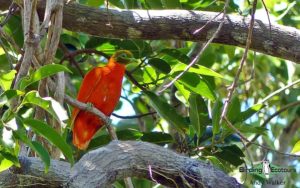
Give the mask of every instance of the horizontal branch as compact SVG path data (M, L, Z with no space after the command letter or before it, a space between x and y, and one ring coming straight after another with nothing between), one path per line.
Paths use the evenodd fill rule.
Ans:
M143 178L160 183L167 186L174 187L197 187L240 187L240 185L234 178L230 177L223 172L215 168L211 165L205 162L189 158L175 153L169 150L159 146L145 142L125 141L114 141L102 148L90 152L83 156L77 164L72 169L70 182L68 184L69 187L77 188L86 187L101 187L105 188L110 186L114 181L122 179L126 177L138 177Z
M124 10L108 9L102 8L98 9L81 5L76 3L69 3L64 6L64 12L63 27L69 30L77 32L81 32L102 37L130 39L159 40L165 40L169 39L195 41L205 41L209 39L215 31L221 21L221 16L216 17L219 13L187 10ZM300 31L294 28L276 24L272 24L270 32L268 23L264 23L259 20L255 20L251 49L255 51L300 63ZM220 33L212 42L216 43L244 47L246 42L249 19L240 16L232 15L228 15ZM0 9L5 9L8 5L8 0L0 0ZM45 1L40 0L38 7L42 10L45 6ZM205 25L208 24L199 32L194 34L195 31Z
M20 157L21 168L12 168L0 174L0 187L68 187L77 188L87 187L91 188L96 187L107 188L115 181L120 180L126 177L141 177L171 187L206 187L228 187L232 188L241 186L237 181L220 170L205 162L183 156L175 153L165 148L150 143L130 141L112 141L109 145L90 152L86 154L71 168L68 162L53 160L52 159L48 174L44 173L44 167L42 161L36 158L30 157Z

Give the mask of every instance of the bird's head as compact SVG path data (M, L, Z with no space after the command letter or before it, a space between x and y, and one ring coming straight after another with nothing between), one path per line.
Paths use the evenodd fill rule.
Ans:
M136 60L133 56L133 55L130 51L126 50L120 50L116 52L112 57L113 60L118 63L123 64L125 65L130 63L132 62L136 62Z

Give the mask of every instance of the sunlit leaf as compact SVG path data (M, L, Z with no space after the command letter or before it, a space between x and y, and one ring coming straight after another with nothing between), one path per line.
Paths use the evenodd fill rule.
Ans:
M300 139L294 146L291 152L293 154L300 152ZM300 156L300 155L299 154L299 156Z
M56 64L48 64L50 65L46 65L38 69L33 73L31 74L29 78L27 77L22 78L19 85L19 89L22 90L23 90L30 85L36 82L45 78L53 75L59 72L65 71L67 72L71 72L69 69L62 65Z
M209 99L213 101L215 100L215 96L214 92L208 82L203 79L200 78L198 74L187 72L183 74L178 81L178 82L182 84L188 89L193 92L198 94Z
M16 72L16 70L12 70L7 73L1 73L0 76L0 84L1 88L5 91L9 89L10 89L12 82L14 79Z
M27 104L32 104L40 107L49 113L55 118L59 121L62 121L66 119L67 117L66 111L62 108L58 102L49 97L43 98L40 97L37 91L30 91L25 95L21 104L21 106Z
M193 67L189 68L188 72L195 73L201 75L211 76L221 78L223 78L223 76L216 72L206 67L200 65L196 65ZM179 63L173 67L171 74L175 74L174 75L178 74L178 72L180 72L184 71L187 66L187 65L180 63Z
M12 166L13 166L14 163L11 161L5 158L1 158L0 156L0 174L3 170L4 171L8 169Z
M0 150L0 155L4 157L6 159L12 162L15 166L20 167L20 163L18 157L9 152L2 150L1 152Z

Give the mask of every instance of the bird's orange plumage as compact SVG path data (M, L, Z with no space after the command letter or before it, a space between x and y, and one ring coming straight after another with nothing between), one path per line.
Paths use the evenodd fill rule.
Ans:
M106 116L110 116L118 102L120 97L122 84L122 80L125 72L125 65L120 63L116 62L115 56L112 56L109 61L107 65L103 67L97 67L88 72L84 78L77 97L78 100L85 103L91 103L95 107L105 114ZM98 117L89 112L80 110L76 108L72 112L73 126L73 144L77 147L82 150L86 149L90 141L94 135L104 124Z

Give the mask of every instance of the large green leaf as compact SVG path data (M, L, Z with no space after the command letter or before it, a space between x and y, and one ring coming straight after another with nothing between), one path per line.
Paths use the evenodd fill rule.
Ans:
M184 133L187 128L188 128L188 124L186 120L180 115L176 112L175 108L171 106L160 97L149 91L146 91L144 92L150 100L150 103L153 108L158 112L158 114L168 122L170 123L170 126L174 126L175 127L177 131Z
M239 122L243 122L249 118L253 115L258 112L263 108L266 106L263 104L256 104L252 106L246 110L240 113L240 114L237 120Z
M74 160L71 147L67 144L65 140L51 127L47 124L41 121L33 119L25 119L24 122L24 124L28 125L30 127L38 134L39 134L44 137L54 145L60 149L64 155L70 162L72 165L74 162Z
M16 73L16 70L12 70L7 73L1 73L0 76L0 84L1 88L5 91L9 89L10 89L11 85Z
M178 82L182 83L185 87L191 91L209 99L213 101L215 100L215 94L211 87L206 80L205 80L198 75L194 73L187 72L183 74L178 81Z
M167 74L171 71L171 68L169 64L165 61L161 59L157 58L153 58L149 60L148 63L158 71L162 73Z
M177 49L164 49L160 51L162 52L160 53L166 54L182 62L183 63L188 64L190 62L190 58L188 56Z
M206 104L204 100L200 95L193 93L191 93L189 100L190 107L189 111L190 119L191 123L199 138L202 136L206 129L206 127L208 124L209 123L208 112Z
M223 78L223 76L216 72L211 69L208 68L204 66L198 65L194 65L193 67L189 68L188 72L194 73L202 75L210 76L219 78ZM188 65L181 63L179 63L175 65L172 69L172 70L171 74L175 74L175 75L179 73L177 72L181 72L184 71L187 66Z
M27 136L27 132L24 126L23 125L22 119L18 117L16 117L16 121L18 126L18 129L13 131L13 136L24 143L28 146L39 155L44 164L45 168L45 172L47 172L50 166L50 156L47 150L39 143L35 141L31 141Z
M56 119L59 121L65 120L67 116L66 113L66 111L62 108L58 102L53 99L49 97L45 98L41 98L38 93L37 91L30 91L25 95L21 104L19 108L26 104L32 104L40 107L49 113Z
M236 122L240 115L241 111L240 112L241 107L238 96L236 95L234 95L231 100L229 105L228 106L227 117L229 121L233 124L236 123Z
M3 170L4 171L8 169L13 166L13 162L3 157L2 158L0 154L0 174Z
M141 138L142 141L151 142L151 143L160 144L165 144L172 143L174 141L171 135L166 133L158 132L145 132Z
M212 118L213 134L215 135L219 133L220 131L220 122L222 110L222 102L218 100L217 100L214 105L212 111Z
M239 147L235 145L229 145L231 146L218 147L219 151L217 152L215 152L215 156L217 156L219 158L224 160L237 167L238 166L244 163L244 160L241 158L245 157L243 153Z
M35 71L35 72L31 74L29 78L27 77L22 78L19 84L19 89L22 90L23 90L30 85L38 81L62 71L71 72L69 69L62 65L58 64L50 64L41 67Z

